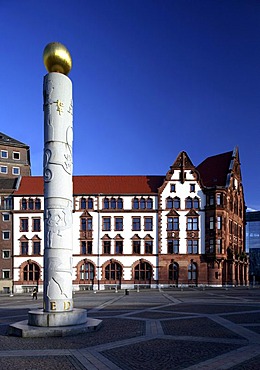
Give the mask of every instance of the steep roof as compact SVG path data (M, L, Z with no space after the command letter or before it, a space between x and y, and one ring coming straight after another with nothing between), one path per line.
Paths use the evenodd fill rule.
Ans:
M150 176L134 175L133 176L127 175L117 176L109 175L77 176L73 176L73 195L110 194L154 194L158 193L158 188L162 186L169 173L173 170L175 165L179 168L175 162L166 176L158 176L154 175ZM230 173L233 169L233 158L238 156L237 148L235 151L231 151L206 158L204 161L195 168L185 152L180 153L180 158L186 158L180 163L185 163L185 168L194 168L199 174L202 185L206 187L213 187L218 186L225 187L227 183ZM44 192L44 184L42 176L26 176L21 178L21 183L19 188L14 195L36 195L43 196Z
M99 194L149 194L158 193L158 187L162 186L165 176L109 176L73 176L73 184L74 190L73 192L75 195L80 194L84 195ZM19 189L14 195L44 195L44 185L43 178L39 176L26 176L22 178Z
M230 165L233 157L233 151L228 152L212 156L205 159L202 163L198 165L196 169L200 174L203 185L207 187L226 186L227 178L230 169Z
M5 134L0 132L0 145L11 146L29 148L29 146L24 143L21 142Z

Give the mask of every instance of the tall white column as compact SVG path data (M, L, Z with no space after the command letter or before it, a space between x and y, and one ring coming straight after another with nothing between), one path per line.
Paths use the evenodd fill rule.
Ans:
M72 291L72 204L73 200L72 173L72 128L73 116L72 85L71 81L66 75L56 72L50 72L44 78L44 166L43 170L44 182L44 238L45 242L44 251L44 311L49 312L56 312L71 311L73 308Z

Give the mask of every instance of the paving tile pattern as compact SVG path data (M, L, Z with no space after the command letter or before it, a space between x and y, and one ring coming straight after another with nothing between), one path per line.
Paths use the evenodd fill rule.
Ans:
M208 318L202 317L204 318L198 318L193 319L171 320L162 321L161 324L165 335L170 335L193 336L202 337L217 338L233 338L242 339L242 337L229 330L218 324Z
M102 354L114 362L120 367L125 370L140 369L161 369L165 370L170 369L183 369L189 366L194 365L202 361L238 348L238 345L231 345L211 343L206 346L204 343L186 341L182 342L170 340L158 339L145 342L102 352Z
M123 292L80 292L74 295L74 306L88 310L88 316L103 319L103 324L99 331L70 337L54 338L21 338L6 336L9 323L25 320L29 309L41 308L41 298L36 302L26 295L14 297L2 296L0 300L0 369L25 370L57 369L68 370L130 370L134 369L165 370L169 369L206 370L216 369L249 370L260 370L260 289L241 288L225 289L205 289L197 288L148 290L139 292L131 291L127 297Z

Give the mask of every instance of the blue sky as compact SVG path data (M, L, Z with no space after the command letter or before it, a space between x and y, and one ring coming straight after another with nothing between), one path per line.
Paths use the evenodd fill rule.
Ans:
M249 208L260 210L260 131L259 127L260 107L260 0L43 0L0 0L0 39L1 43L0 98L1 131L31 146L32 175L42 175L43 136L42 85L43 77L46 73L42 59L43 48L50 42L57 41L64 43L70 51L73 59L73 68L69 76L73 80L74 98L74 174L123 174L164 175L181 150L185 150L195 166L203 161L206 157L239 148L246 203Z

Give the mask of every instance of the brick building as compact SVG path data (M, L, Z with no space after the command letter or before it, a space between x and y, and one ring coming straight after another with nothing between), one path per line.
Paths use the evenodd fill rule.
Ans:
M0 178L7 177L9 178L14 177L23 176L27 176L31 175L30 156L30 150L29 146L25 144L2 133L0 133Z
M186 152L181 152L165 176L73 176L74 195L73 232L73 281L74 289L105 289L117 286L122 288L147 287L182 285L248 285L248 262L245 254L244 231L245 208L238 149L208 158L195 168ZM44 235L43 204L43 177L24 176L13 198L13 279L15 292L22 292L37 284L42 291ZM60 218L56 220L56 230L57 236L66 222Z
M12 259L13 239L12 235L13 231L12 219L13 213L12 214L13 207L13 194L19 187L20 180L21 176L28 176L31 174L30 161L30 148L25 144L2 133L0 133L0 214L0 262L0 292L11 292L13 283L12 274Z

